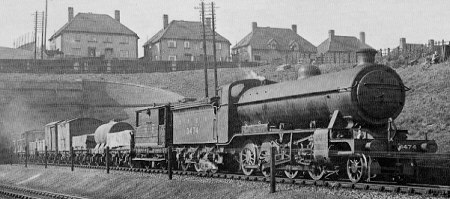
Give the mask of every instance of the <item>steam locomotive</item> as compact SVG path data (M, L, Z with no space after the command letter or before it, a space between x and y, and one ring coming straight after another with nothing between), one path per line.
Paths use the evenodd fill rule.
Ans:
M402 111L405 101L406 88L398 74L387 66L374 63L376 51L372 49L362 49L357 52L358 56L358 64L351 69L333 73L320 75L318 68L311 66L301 69L298 80L278 83L267 80L247 79L238 81L220 87L218 96L199 101L155 106L136 111L136 129L124 128L102 131L97 129L95 133L95 152L90 152L90 162L102 163L106 160L105 156L110 156L111 163L118 166L164 167L167 163L168 146L172 146L177 168L184 170L193 169L197 171L216 172L220 170L240 171L246 175L253 175L256 171L269 176L271 150L272 146L276 148L274 156L276 168L290 178L295 178L300 174L304 174L316 180L328 177L344 175L353 182L369 181L380 176L397 179L413 178L417 173L417 158L422 155L437 152L437 146L435 140L407 140L408 131L395 128L394 120ZM112 149L109 154L105 154L103 148L108 146ZM89 155L79 155L85 157Z

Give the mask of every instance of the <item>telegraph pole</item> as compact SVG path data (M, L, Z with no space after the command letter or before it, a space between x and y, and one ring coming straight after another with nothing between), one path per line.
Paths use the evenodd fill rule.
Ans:
M48 0L46 0L45 9L45 23L44 27L45 25L44 34L44 50L46 50L46 41L47 25L48 9Z
M44 17L44 12L42 12L41 21L41 60L43 59L44 47L44 31L43 27L44 19L45 15Z
M204 60L204 66L205 84L205 97L208 98L208 85L207 64L207 57L206 40L205 22L205 17L204 2L201 2L201 16L202 20L203 38L203 42Z
M211 2L211 6L212 24L212 32L213 48L213 52L214 70L214 75L215 91L215 95L217 98L218 94L218 86L217 69L216 50L216 41L215 37L216 33L215 28L215 15L214 8L215 10L214 3L215 2Z
M35 24L34 39L34 60L36 60L37 56L37 27L38 17L38 13L36 10L35 15Z

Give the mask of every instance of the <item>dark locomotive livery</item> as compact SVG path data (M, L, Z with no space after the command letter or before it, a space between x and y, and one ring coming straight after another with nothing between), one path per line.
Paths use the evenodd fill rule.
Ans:
M171 104L150 107L136 112L136 130L122 128L106 133L102 142L96 139L97 145L89 161L99 164L105 161L105 156L110 155L113 164L120 166L164 167L167 162L167 147L172 146L177 168L185 170L192 169L199 171L215 172L219 170L240 171L247 175L253 175L257 170L268 176L271 148L276 147L275 161L276 169L284 172L287 177L294 178L301 172L316 180L344 174L353 182L368 181L375 177L384 176L397 179L413 178L417 173L416 158L421 154L437 152L437 146L434 140L407 140L408 131L395 128L394 120L402 111L405 101L406 88L398 74L387 66L374 63L375 49L363 49L358 52L359 63L352 69L321 75L319 70L311 66L301 74L298 80L278 83L266 80L249 79L237 81L220 87L219 96L195 102ZM108 146L112 149L110 154L105 154L103 148Z

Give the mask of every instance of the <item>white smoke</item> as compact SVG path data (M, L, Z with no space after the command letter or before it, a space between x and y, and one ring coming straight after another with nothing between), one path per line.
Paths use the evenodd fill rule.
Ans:
M255 72L252 70L250 71L246 71L246 79L257 79L261 81L265 80L266 78L264 76L260 76Z

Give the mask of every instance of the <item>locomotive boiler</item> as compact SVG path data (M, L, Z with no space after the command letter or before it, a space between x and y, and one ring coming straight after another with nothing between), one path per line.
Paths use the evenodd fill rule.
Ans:
M365 126L378 126L386 124L389 118L395 119L401 113L405 100L405 87L401 79L395 71L389 67L383 65L371 63L368 57L362 56L375 56L367 54L375 53L368 49L360 52L360 62L357 67L339 72L309 77L299 80L266 85L252 88L242 93L237 103L237 111L239 116L246 124L267 123L276 125L283 124L292 128L306 128L311 125L320 128L326 128L331 115L335 110L339 110L342 115L350 122L359 124Z

